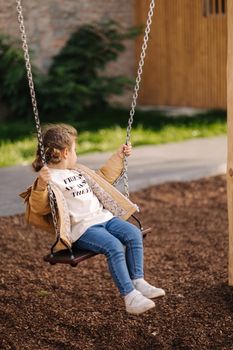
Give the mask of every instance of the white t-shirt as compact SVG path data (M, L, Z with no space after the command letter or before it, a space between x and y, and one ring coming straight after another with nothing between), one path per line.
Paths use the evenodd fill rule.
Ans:
M90 226L104 222L109 220L114 216L111 212L103 208L102 203L98 199L86 181L82 174L75 170L63 169L58 169L50 168L51 180L53 183L57 185L62 192L66 200L71 220L71 236L70 238L72 242L76 241Z

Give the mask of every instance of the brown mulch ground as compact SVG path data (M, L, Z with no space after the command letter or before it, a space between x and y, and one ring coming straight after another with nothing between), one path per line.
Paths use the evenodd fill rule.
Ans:
M59 265L53 267L43 262L42 257L48 251L49 241L40 230L31 228L26 225L22 216L0 218L1 247L0 304L0 349L40 350L131 349L135 350L164 349L184 350L197 349L228 350L233 349L233 289L227 285L228 232L225 177L219 176L187 183L169 183L152 187L134 194L132 198L141 206L145 226L153 225L153 232L144 240L145 266L145 276L149 282L165 289L167 294L164 298L157 299L155 308L140 316L126 314L123 301L111 279L104 256L99 255L82 263L76 268Z

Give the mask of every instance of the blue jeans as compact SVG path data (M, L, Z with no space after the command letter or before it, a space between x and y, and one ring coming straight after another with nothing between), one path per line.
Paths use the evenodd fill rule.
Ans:
M113 218L103 223L94 225L87 229L83 235L72 245L79 249L90 250L99 253L104 254L107 258L110 273L121 295L124 296L134 289L132 279L144 277L143 266L143 241L141 231L135 225L113 216Z

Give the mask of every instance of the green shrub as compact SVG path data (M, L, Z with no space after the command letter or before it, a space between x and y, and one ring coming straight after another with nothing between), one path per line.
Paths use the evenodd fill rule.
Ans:
M32 114L31 109L32 109L30 100L29 91L26 74L25 67L24 59L22 50L18 48L13 40L8 37L4 36L0 36L0 103L6 105L10 113L8 117L10 117L13 119L20 118L24 118ZM37 74L35 69L33 69L33 73L36 83L37 79Z
M124 76L119 76L109 77L104 75L104 70L108 62L116 60L121 52L125 50L124 41L133 38L140 33L140 29L135 27L123 30L116 22L110 21L103 23L87 24L82 26L75 32L71 36L58 55L54 57L48 73L44 75L33 67L33 73L39 110L42 120L71 119L75 120L80 112L90 109L102 108L103 106L107 106L109 96L114 95L121 95L125 89L132 85L132 81L128 78ZM11 40L3 36L0 40L0 98L8 107L14 119L24 119L32 115L31 105L25 70L25 66L22 50L13 45Z

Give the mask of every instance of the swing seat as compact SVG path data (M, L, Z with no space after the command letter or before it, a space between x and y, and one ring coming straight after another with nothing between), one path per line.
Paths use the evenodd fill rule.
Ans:
M78 250L72 249L72 254L69 249L65 249L54 253L49 254L43 257L44 261L48 262L52 265L54 265L58 263L71 265L72 267L76 267L78 263L99 254L91 251L85 250ZM152 231L151 227L146 229L141 230L143 238L144 239L148 233Z
M52 265L54 265L58 263L66 264L70 264L72 267L76 267L78 263L99 254L94 252L86 250L78 250L72 249L72 255L69 249L65 249L52 254L49 254L44 257L44 261L48 262Z

